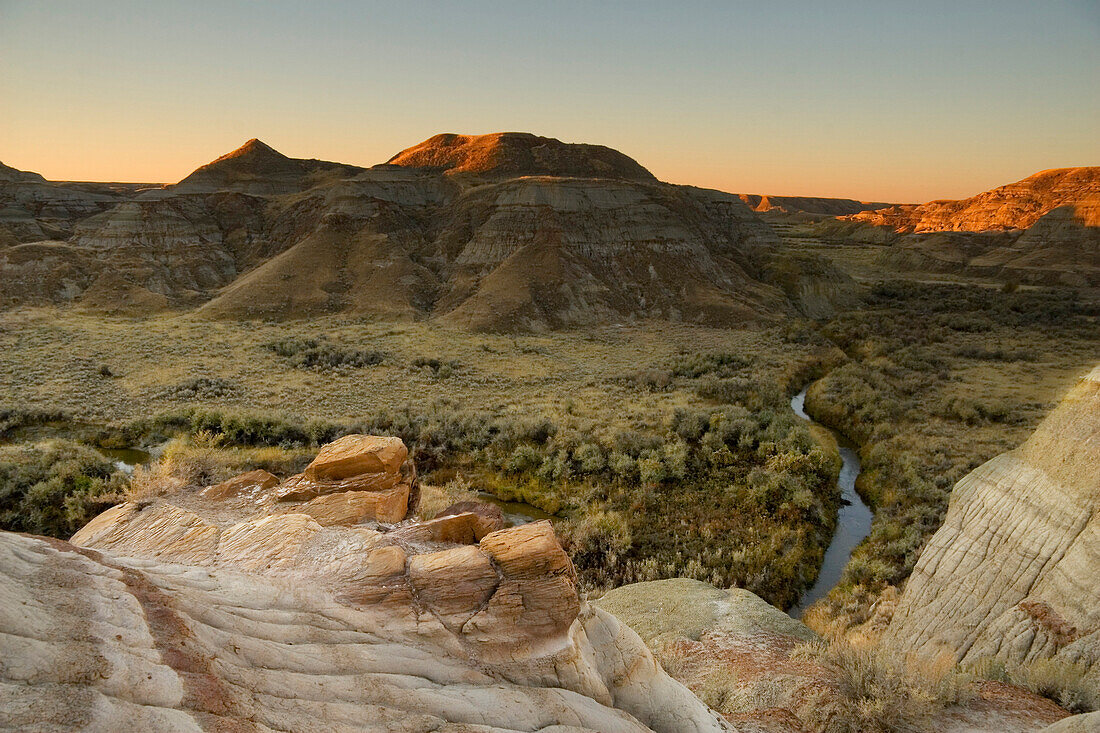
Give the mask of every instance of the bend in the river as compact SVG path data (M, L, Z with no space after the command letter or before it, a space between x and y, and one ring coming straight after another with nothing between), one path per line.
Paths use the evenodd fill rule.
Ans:
M855 446L843 436L830 430L837 441L842 464L837 483L841 490L842 502L838 512L837 526L830 544L826 551L819 574L813 586L803 594L798 603L789 612L792 617L798 618L807 607L827 594L840 580L853 550L869 533L873 516L856 491L855 484L861 470L861 462ZM818 425L805 411L804 404L809 384L791 399L791 409L802 419Z

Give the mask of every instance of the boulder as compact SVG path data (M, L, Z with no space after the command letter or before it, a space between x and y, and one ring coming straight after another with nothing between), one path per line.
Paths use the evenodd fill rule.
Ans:
M305 469L304 474L308 479L336 481L366 474L379 474L397 475L408 454L408 450L399 438L363 435L347 435L323 447L315 458Z
M408 457L408 450L399 438L362 435L348 435L324 446L303 473L291 477L270 490L266 500L280 505L272 510L279 513L303 513L312 516L323 525L352 525L369 521L392 524L401 521L415 508L419 493L415 467Z
M472 544L481 540L489 533L483 518L468 512L454 515L443 516L397 529L392 533L394 537L399 537L408 542L445 542L463 544Z
M474 514L477 518L477 529L480 533L476 539L480 540L484 535L496 530L504 528L505 524L503 512L499 506L481 501L461 501L452 504L436 514L436 518L468 513Z
M367 520L371 520L382 523L395 523L403 520L408 512L409 486L405 484L400 484L385 491L347 491L325 495L314 498L302 505L288 507L283 510L289 513L300 513L310 515L323 526L359 524Z

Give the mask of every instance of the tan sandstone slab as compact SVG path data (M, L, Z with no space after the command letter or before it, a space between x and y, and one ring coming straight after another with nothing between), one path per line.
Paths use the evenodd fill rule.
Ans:
M289 512L311 515L321 526L347 526L370 520L386 523L395 523L404 519L408 510L409 486L404 483L386 491L348 491L324 495L312 499L303 505L292 507Z
M361 435L348 435L324 446L304 472L309 479L340 480L363 474L382 473L396 474L408 456L407 448L399 438Z
M201 492L201 496L208 499L217 500L239 497L245 495L252 495L278 485L280 479L273 474L263 469L258 469L241 474L219 484L206 488Z

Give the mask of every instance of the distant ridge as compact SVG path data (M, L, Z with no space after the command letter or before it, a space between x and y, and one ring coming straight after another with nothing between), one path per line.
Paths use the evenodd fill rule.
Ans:
M44 182L45 180L40 174L32 172L19 170L0 163L0 182L8 182L27 181Z
M437 135L372 169L289 157L255 138L197 169L177 184L147 190L115 186L0 183L0 304L66 303L93 311L139 315L167 309L193 309L207 318L305 318L333 312L405 320L430 319L473 330L533 331L655 319L722 326L776 321L795 314L827 316L854 293L854 281L810 255L776 262L779 238L737 195L661 182L630 157L605 146L567 143L526 133L498 133L483 136Z
M236 149L197 169L173 187L178 191L236 190L243 192L264 195L294 192L315 184L324 175L354 175L363 171L361 167L311 159L296 159L288 157L256 138L252 138Z
M750 208L759 213L774 212L790 214L802 213L816 215L839 216L885 208L897 205L884 202L868 202L851 199L795 196L781 196L750 194L739 194L739 196Z
M900 271L959 273L1030 284L1082 286L1100 286L1100 166L1051 169L1041 171L1021 180L960 200L937 200L918 205L897 206L840 217L820 224L819 234L827 237L893 244L880 255L881 262Z
M1043 170L1019 181L992 189L963 200L937 200L918 205L896 206L875 211L855 214L848 219L878 226L889 227L900 233L950 231L967 231L971 232L1021 230L1031 227L1044 215L1061 206L1073 205L1078 207L1083 217L1080 222L1086 226L1100 226L1100 166Z
M633 159L615 150L601 145L565 143L554 138L540 137L529 133L502 132L484 135L463 135L447 133L434 136L419 144L398 153L387 162L391 165L436 169L451 174L473 174L497 177L512 177L526 175L589 178L608 178L649 181L657 180L652 174Z

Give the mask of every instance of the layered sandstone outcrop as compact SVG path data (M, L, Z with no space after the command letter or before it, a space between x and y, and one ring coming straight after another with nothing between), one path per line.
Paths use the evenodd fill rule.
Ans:
M198 308L210 318L295 318L337 312L405 319L438 318L463 327L494 330L533 330L652 318L729 325L821 311L816 269L811 266L793 298L770 281L765 262L779 244L777 236L735 195L661 183L628 156L600 146L573 145L517 132L485 136L438 136L371 169L290 158L255 140L203 167L178 184L140 192L110 189L106 198L71 207L63 220L49 218L45 209L24 206L0 221L0 296L6 304L43 303L73 304L90 310L140 314L167 308ZM70 191L50 184L20 181L3 186Z
M944 650L965 663L991 658L1007 662L1024 662L1051 658L1085 666L1091 679L1100 688L1100 366L1081 380L1024 444L985 463L955 485L945 522L923 551L901 597L886 636L886 642L905 649Z
M504 530L487 515L462 511L425 523L402 521L410 505L391 501L387 517L359 494L415 496L415 473L399 440L350 435L325 449L302 475L288 481L257 471L201 491L196 487L111 508L66 542L2 533L0 541L0 726L23 729L151 730L514 731L729 731L727 724L661 670L637 635L611 616L582 602L573 568L547 521ZM310 512L314 501L336 498L367 512ZM287 488L310 484L309 498Z
M895 243L883 256L883 263L899 269L938 272L958 272L1038 284L1093 285L1100 283L1100 166L1045 170L1022 180L961 200L943 200L908 206L898 206L841 217L839 225L857 228L846 230L849 236L866 237L868 229Z

